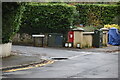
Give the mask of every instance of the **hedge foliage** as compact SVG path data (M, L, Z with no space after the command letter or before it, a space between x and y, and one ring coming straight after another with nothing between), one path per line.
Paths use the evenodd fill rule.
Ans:
M63 3L55 3L57 4L49 3L51 4L45 3L29 3L24 7L23 3L11 2L3 2L2 5L2 42L5 43L9 42L12 38L15 33L19 30L20 24L21 26L19 33L25 33L34 34L55 32L60 33L66 33L69 29L71 25L72 27L75 23L76 24L93 25L97 26L107 24L111 24L115 23L116 18L120 17L119 10L120 4L116 5L98 4L78 4L74 6L75 5L70 5ZM117 23L119 23L119 18ZM79 18L78 16L79 14ZM22 22L22 26L21 24Z
M15 33L19 30L19 27L21 23L22 14L24 10L24 6L20 3L14 2L3 2L2 5L2 43L6 43L10 42Z
M27 6L26 4L26 11L24 13L23 22L21 26L20 33L24 33L23 32L31 34L47 33L53 32L56 33L54 32L61 33L65 33L68 29L69 31L70 26L73 25L73 24L75 20L74 16L75 18L76 16L76 7L74 6L68 5L63 3L49 4L32 3L31 4L30 2Z
M55 3L57 4L51 3L35 3L31 2L33 3L28 3L28 5L26 5L26 10L24 14L24 16L22 20L23 22L21 26L20 33L25 33L34 34L55 32L60 33L64 33L68 31L70 27L76 24L80 24L89 25L97 26L101 25L119 23L117 19L118 17L118 5L112 4L78 4L74 6L75 5L70 5L63 3Z
M93 25L97 26L107 24L111 24L115 23L116 18L115 20L116 17L117 19L118 11L118 5L112 4L78 4L76 5L78 12L79 10L80 17L79 15L80 22L81 24L88 25Z

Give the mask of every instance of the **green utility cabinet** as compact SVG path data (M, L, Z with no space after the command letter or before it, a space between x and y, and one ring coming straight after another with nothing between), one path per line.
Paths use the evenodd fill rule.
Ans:
M99 48L102 47L103 39L103 31L101 30L96 30L94 31L93 40L93 47Z
M48 36L48 46L51 47L63 47L63 34L57 33L49 33Z

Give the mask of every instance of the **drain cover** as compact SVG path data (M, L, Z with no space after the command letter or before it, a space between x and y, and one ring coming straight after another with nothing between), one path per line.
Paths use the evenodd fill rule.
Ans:
M65 60L69 58L64 57L53 57L50 59L57 60Z

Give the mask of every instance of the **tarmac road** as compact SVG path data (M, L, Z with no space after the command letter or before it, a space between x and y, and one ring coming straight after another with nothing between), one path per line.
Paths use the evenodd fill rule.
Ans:
M40 56L42 58L47 58L47 59L63 57L69 59L61 60L54 60L56 61L52 64L49 64L42 67L38 67L25 70L17 71L13 72L3 73L3 78L118 78L118 52L104 53L106 52L94 52L94 50L90 52L88 51L78 51L66 50L50 48L43 48L23 46L13 46L13 51L23 52L19 54L22 54L20 55L35 56Z

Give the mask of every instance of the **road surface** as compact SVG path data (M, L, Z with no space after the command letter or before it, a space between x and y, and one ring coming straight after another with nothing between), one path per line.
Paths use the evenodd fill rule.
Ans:
M90 51L92 52L86 51L75 51L62 49L46 48L33 47L25 46L13 46L12 50L15 51L19 52L21 55L30 56L37 56L41 58L51 59L54 58L66 58L68 59L60 60L54 60L56 61L52 64L49 64L42 67L38 67L25 70L17 71L13 72L3 73L3 78L118 78L118 52L113 52L109 53L103 52L98 52Z

